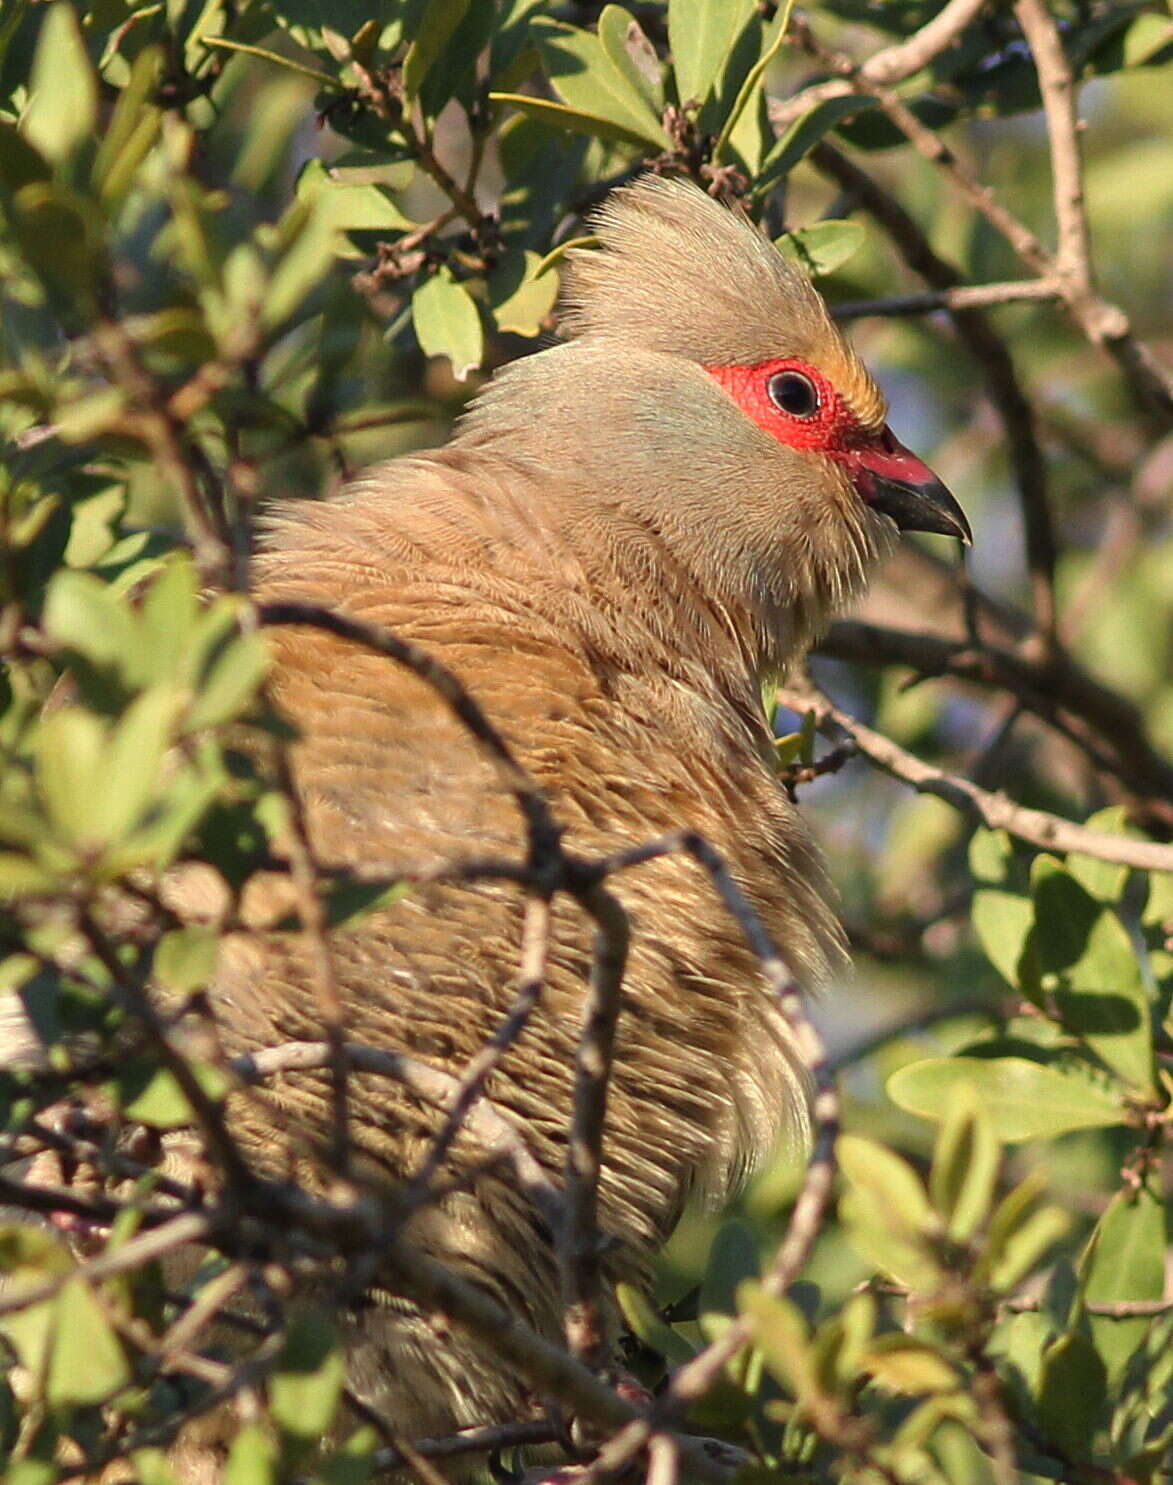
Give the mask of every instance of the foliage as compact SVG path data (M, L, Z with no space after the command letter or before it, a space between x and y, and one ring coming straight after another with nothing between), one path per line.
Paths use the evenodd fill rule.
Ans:
M170 1479L165 1451L181 1421L244 1389L253 1401L225 1468L231 1485L287 1479L362 1480L393 1460L376 1420L345 1411L342 1351L328 1316L298 1300L293 1269L351 1250L276 1241L298 1216L289 1202L242 1240L205 1193L234 1174L222 1103L244 1074L218 1060L199 996L245 889L289 840L288 731L265 696L266 652L246 590L254 512L289 490L318 491L367 461L435 440L491 367L531 350L554 324L560 258L608 187L643 166L687 174L760 218L861 332L971 514L979 538L968 592L923 546L902 553L863 619L833 632L819 675L873 731L808 692L782 693L781 780L818 801L861 963L856 1003L885 1007L881 1035L861 1016L840 1053L850 1131L838 1140L839 1204L818 1219L804 1279L781 1294L769 1273L799 1182L784 1165L760 1173L735 1214L688 1217L663 1259L661 1307L626 1291L627 1364L650 1387L742 1325L746 1341L691 1406L689 1426L737 1444L745 1477L941 1481L1165 1479L1173 1440L1173 1310L1167 1287L1173 872L1138 870L1127 850L1167 838L1170 824L1169 535L1159 507L1169 468L1170 383L1141 337L1167 344L1171 19L1156 3L974 6L952 34L931 45L934 0L826 0L803 15L750 0L670 0L626 8L533 0L139 3L12 0L0 17L0 476L0 686L0 966L4 1199L24 1219L0 1230L0 1334L17 1365L0 1384L0 1443L11 1485L38 1485L122 1459L144 1483ZM1079 161L1052 93L1067 67L1089 87L1086 177L1102 290L1087 257L1085 208L1058 192L1055 253L1019 233L1054 236L1046 191ZM319 878L311 892L329 929L387 902L390 884ZM965 808L890 789L856 754L924 790L916 760L983 786ZM205 863L217 890L205 922L177 919L167 883ZM210 1248L178 1293L159 1270L170 1232ZM207 1326L248 1289L261 1303L236 1317L248 1359L223 1351ZM1086 852L1044 839L1057 815L1087 824ZM176 1174L163 1151L194 1126L198 1156ZM922 273L929 290L874 302L906 272ZM183 1008L166 1021L154 1006L157 987ZM966 292L1024 271L984 300Z

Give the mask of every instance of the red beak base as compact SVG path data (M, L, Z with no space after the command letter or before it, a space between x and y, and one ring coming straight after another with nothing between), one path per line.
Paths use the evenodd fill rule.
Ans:
M956 537L967 545L972 544L972 534L967 518L955 499L927 465L897 440L886 425L879 438L846 450L842 456L856 490L865 503L889 517L902 530L930 532Z

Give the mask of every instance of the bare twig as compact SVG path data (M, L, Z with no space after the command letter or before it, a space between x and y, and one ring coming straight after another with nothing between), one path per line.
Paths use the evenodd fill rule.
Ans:
M1004 829L1041 849L1082 854L1144 870L1173 871L1173 847L1094 831L1049 813L1017 805L1003 794L985 791L966 779L930 765L833 705L826 697L812 691L784 689L778 694L786 705L815 708L822 722L830 721L849 736L863 755L894 777L912 786L915 790L942 798L989 828Z
M115 948L86 905L78 911L78 926L111 979L113 995L144 1027L165 1066L177 1083L222 1170L230 1187L246 1188L253 1183L253 1175L237 1142L226 1126L222 1105L208 1094L196 1075L190 1060L173 1044L168 1030L159 1016L137 974L126 969Z
M1109 769L1158 816L1173 822L1168 810L1173 797L1173 766L1149 743L1138 707L1082 669L1064 649L1041 661L988 642L975 646L930 634L849 620L837 622L820 644L818 653L869 665L907 665L923 676L946 676L1008 691L1020 704L1050 723L1062 712L1064 733L1090 752L1098 766Z
M564 1326L571 1352L596 1368L607 1360L607 1338L603 1322L598 1221L598 1186L602 1163L602 1146L617 1022L630 934L627 916L617 900L599 885L581 890L578 899L597 924L591 975L576 1059L571 1121L566 1162L564 1219L557 1239L563 1290Z
M1049 139L1058 248L1052 269L1072 316L1091 342L1105 349L1116 358L1139 402L1167 425L1173 421L1173 373L1155 361L1148 349L1135 341L1127 318L1121 309L1105 301L1096 290L1092 266L1090 237L1084 200L1075 81L1052 10L1044 0L1016 0L1014 10L1035 61Z
M960 284L956 287L868 300L844 301L830 305L832 317L841 322L869 316L888 318L913 316L940 311L950 311L996 307L1014 303L1051 301L1059 297L1059 288L1052 282L1038 278L974 285Z
M932 19L906 39L876 52L858 68L858 76L870 84L890 86L900 83L929 63L957 41L964 30L977 19L988 0L950 0ZM849 75L813 84L787 100L770 100L770 118L775 131L779 132L821 102L857 91ZM848 72L853 75L856 70L848 59Z
M174 1217L131 1238L117 1248L61 1273L35 1287L19 1287L15 1292L0 1294L0 1315L21 1311L51 1299L67 1282L76 1277L95 1283L138 1269L189 1244L205 1240L215 1229L211 1215L201 1212L189 1212ZM0 1196L27 1209L55 1213L65 1211L110 1222L124 1207L120 1202L82 1203L69 1188L33 1187L15 1183L0 1176Z
M1096 293L1092 280L1079 167L1072 78L1055 23L1045 0L1015 7L1035 58L1050 132L1061 257L1053 258L1036 235L961 163L942 137L922 122L892 87L912 74L896 64L875 65L899 49L887 48L861 64L819 42L805 19L796 17L791 26L791 36L836 77L813 85L787 100L770 102L770 118L779 133L820 101L857 93L874 99L916 151L948 179L956 191L1005 238L1025 265L1057 290L1072 319L1091 343L1116 359L1140 408L1166 428L1173 423L1173 371L1158 362L1149 348L1135 338L1125 312ZM940 22L949 5L935 19Z

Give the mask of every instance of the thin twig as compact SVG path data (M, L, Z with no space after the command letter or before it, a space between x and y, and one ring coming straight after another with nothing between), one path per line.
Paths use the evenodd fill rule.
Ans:
M207 1093L197 1076L189 1059L172 1042L166 1026L158 1015L137 975L127 970L113 945L87 905L78 911L78 926L111 979L113 996L141 1022L187 1102L230 1187L245 1188L253 1183L253 1175L237 1142L228 1129L221 1104Z
M820 654L873 666L906 665L925 677L946 676L1010 692L1019 703L1044 720L1054 724L1057 712L1064 713L1065 733L1087 750L1100 767L1107 767L1137 796L1149 802L1155 814L1164 815L1173 797L1173 766L1149 743L1139 707L1086 672L1064 649L1041 661L985 641L980 647L931 634L845 619L834 624L817 649Z
M831 316L840 323L868 316L888 318L912 316L935 312L996 307L1015 303L1052 301L1061 296L1057 283L1042 279L1026 279L975 285L960 284L956 287L867 300L844 301L830 305Z
M607 1361L608 1339L603 1321L602 1285L598 1223L598 1188L602 1165L602 1147L616 1031L630 935L627 916L617 899L599 885L581 890L577 897L596 925L591 974L576 1058L571 1121L565 1169L565 1212L558 1236L558 1252L563 1291L564 1327L571 1353L598 1369Z
M830 721L849 736L861 753L886 772L920 792L939 797L991 829L1003 829L1044 850L1076 853L1144 870L1173 871L1173 847L1094 831L1046 812L1017 805L1004 794L988 792L959 776L930 765L836 707L824 696L809 690L782 689L778 694L783 703L797 708L814 706L822 722Z
M0 1315L21 1311L52 1299L66 1283L75 1278L94 1284L142 1267L189 1244L203 1241L211 1235L215 1225L211 1215L201 1212L188 1212L138 1234L115 1249L61 1273L34 1288L22 1287L11 1293L0 1294ZM100 1212L100 1220L110 1221L127 1208L121 1203L101 1203L86 1207L69 1188L32 1188L0 1177L0 1194L5 1200L28 1210L40 1210L50 1213L69 1211L88 1217Z

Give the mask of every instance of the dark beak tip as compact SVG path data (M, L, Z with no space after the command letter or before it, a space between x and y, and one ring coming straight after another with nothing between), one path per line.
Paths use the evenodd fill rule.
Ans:
M960 540L963 545L971 546L973 542L972 530L962 509L949 490L939 481L916 483L881 478L875 480L871 503L873 507L893 520L898 529L950 536Z

